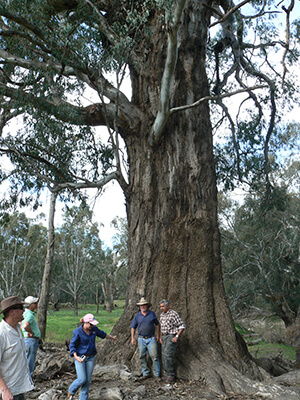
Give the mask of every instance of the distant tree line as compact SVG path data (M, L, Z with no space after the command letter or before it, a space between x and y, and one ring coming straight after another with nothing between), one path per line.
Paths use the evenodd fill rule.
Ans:
M219 216L221 224L223 272L225 286L230 307L235 318L250 312L264 316L269 315L277 316L282 319L286 327L291 326L299 315L300 299L300 250L299 246L300 236L299 160L293 160L288 166L277 171L277 183L273 187L272 194L266 198L264 190L258 188L247 195L242 204L233 201L224 194L219 196Z
M299 227L300 201L296 185L299 163L294 160L286 170L282 169L281 185L275 186L271 196L266 203L265 193L258 189L248 194L242 203L235 201L224 192L219 195L219 215L222 238L222 254L224 279L228 302L235 318L251 312L262 315L275 315L283 320L286 326L292 325L299 314L300 296L299 290L300 278L300 231ZM113 249L103 248L97 223L92 222L92 212L84 205L70 208L64 213L62 225L56 229L56 240L50 297L52 306L57 307L61 303L71 303L77 315L78 303L91 303L104 306L109 313L113 308L113 299L126 297L128 256L127 251L127 225L125 219L117 218L112 222L117 232L114 238ZM46 255L47 239L47 230L42 223L44 215L40 215L35 219L28 219L24 213L15 212L0 224L0 290L1 298L16 294L24 298L27 294L39 295Z
M99 234L98 224L92 221L92 213L86 206L74 207L64 212L62 225L56 229L56 234L54 256L54 267L51 278L50 301L56 307L61 303L72 303L76 316L79 303L104 304L108 312L112 310L114 298L125 298L127 277L126 238L126 224L124 220L118 218L113 222L118 231L114 238L114 244L113 249L103 247ZM12 295L18 295L23 298L30 294L39 296L47 248L47 228L42 224L43 214L35 219L28 219L24 213L15 212L4 219L0 226L0 294L2 298Z

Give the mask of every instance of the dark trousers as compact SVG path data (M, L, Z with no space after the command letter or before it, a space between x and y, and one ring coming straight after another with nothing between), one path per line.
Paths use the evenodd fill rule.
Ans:
M25 395L23 394L20 394L13 396L13 400L25 400Z
M175 354L176 348L176 343L171 342L174 336L175 335L163 335L162 338L162 362L163 368L167 377L170 378L175 378L174 361Z

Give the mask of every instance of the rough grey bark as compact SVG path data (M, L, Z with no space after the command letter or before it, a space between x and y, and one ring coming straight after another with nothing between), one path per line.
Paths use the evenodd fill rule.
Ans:
M108 312L112 312L114 308L113 295L113 281L104 277L104 282L101 282L101 286L104 298L104 306L106 311Z
M55 237L54 221L55 211L55 207L57 196L57 192L52 192L51 195L49 212L48 231L48 236L47 253L46 257L42 283L41 290L39 298L39 305L37 313L38 321L39 328L41 332L41 338L45 340L47 317L47 312L49 300L50 287L52 266L53 266L54 247Z
M252 378L263 379L263 374L251 360L243 341L237 336L226 301L222 278L220 255L220 238L217 221L217 195L209 108L207 103L194 110L189 110L173 115L166 124L162 140L153 146L149 141L149 131L157 111L158 93L164 62L162 55L166 46L165 35L160 25L154 18L151 38L143 50L146 55L146 60L139 70L131 69L133 92L133 101L143 112L145 116L136 135L125 137L130 168L130 184L126 195L129 230L129 285L126 309L114 332L128 338L121 352L101 354L101 358L110 362L115 358L134 363L134 352L129 343L129 324L134 314L138 309L135 304L140 297L144 296L153 303L153 310L158 311L159 300L168 297L172 306L186 322L187 328L178 346L177 375L182 378L204 380L221 392L224 386L225 369L230 370L226 384L231 386L234 374L239 371ZM178 39L178 58L171 102L171 108L190 103L209 94L205 68L207 12L200 1L188 1Z

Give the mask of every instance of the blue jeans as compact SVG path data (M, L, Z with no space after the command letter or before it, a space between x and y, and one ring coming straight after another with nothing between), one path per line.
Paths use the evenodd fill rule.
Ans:
M158 354L158 348L156 338L154 337L147 339L140 337L138 339L139 357L141 361L141 365L143 374L145 376L150 375L150 369L147 363L147 357L146 359L147 350L152 360L153 366L152 364L153 370L153 372L154 376L159 377L160 375L160 364Z
M27 359L29 370L32 379L35 367L35 363L37 352L39 345L39 340L35 338L24 338L26 350Z
M74 395L78 390L81 386L81 389L79 399L82 400L87 400L88 398L89 388L92 375L95 363L95 356L88 356L82 363L78 362L75 358L75 367L77 375L77 379L70 385L69 389L69 393Z
M163 368L168 378L175 378L174 357L175 357L176 347L177 344L172 342L174 335L163 335L162 338L162 362Z

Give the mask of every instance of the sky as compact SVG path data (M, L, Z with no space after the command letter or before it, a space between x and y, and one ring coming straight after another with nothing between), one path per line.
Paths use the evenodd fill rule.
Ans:
M112 220L117 217L124 218L126 217L125 201L124 195L119 185L115 182L113 183L109 183L99 197L95 201L94 198L97 192L93 189L89 189L90 206L94 213L93 221L99 223L100 238L103 243L104 247L108 247L112 248L113 243L112 239L116 231L111 225ZM63 208L64 204L58 201L55 216L55 227L59 227L61 225L62 221ZM44 193L43 207L38 210L38 212L44 212L47 218L51 195L49 191L48 194ZM32 216L33 217L37 215L36 211ZM30 216L31 212L28 211L27 215Z

